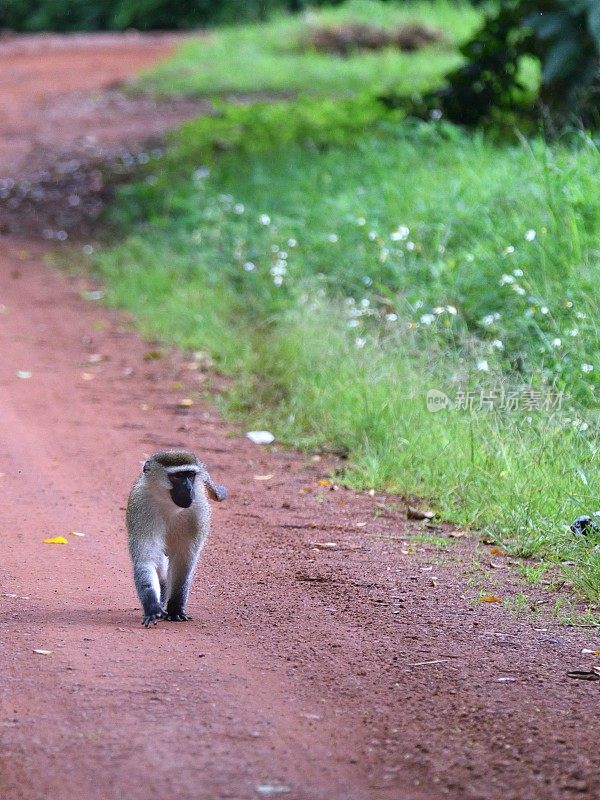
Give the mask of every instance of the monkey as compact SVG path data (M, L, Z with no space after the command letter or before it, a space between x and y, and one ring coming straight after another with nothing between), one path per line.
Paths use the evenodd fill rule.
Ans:
M183 450L159 451L145 461L142 472L133 485L129 496L126 513L129 550L133 564L134 583L143 608L142 624L147 628L163 619L171 621L187 621L191 619L185 610L196 565L209 532L211 514L206 494L216 501L223 501L227 496L226 488L213 482L205 466L194 453Z

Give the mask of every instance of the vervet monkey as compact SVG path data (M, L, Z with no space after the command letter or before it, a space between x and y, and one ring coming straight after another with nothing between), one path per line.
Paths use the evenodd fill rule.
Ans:
M185 610L194 571L201 551L209 532L211 514L206 494L216 501L223 501L227 495L226 487L214 484L202 462L191 452L174 450L155 453L144 464L142 473L134 484L129 496L126 514L129 548L133 564L135 586L143 608L142 624L146 627L154 625L162 618L172 621L186 621L190 619Z

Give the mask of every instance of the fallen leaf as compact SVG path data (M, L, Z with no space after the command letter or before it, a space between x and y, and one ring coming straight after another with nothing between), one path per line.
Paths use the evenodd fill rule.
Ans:
M596 681L600 680L600 668L595 667L588 671L572 671L567 673L568 677L576 679L592 681Z
M261 481L266 481L270 480L274 477L273 474L267 474L265 475L256 475L254 476L254 480Z
M84 537L85 535L84 533L76 531L69 531L69 535L77 537Z
M155 349L146 351L143 355L143 359L146 361L158 360L163 357L163 351Z
M83 299L91 301L97 301L102 299L105 293L101 290L91 290L89 291L84 291L80 293Z
M495 556L502 557L507 555L506 551L499 547L495 545L491 547L489 552L491 556Z
M68 544L68 540L63 536L56 536L54 537L50 537L43 540L43 543L48 544Z
M450 538L462 538L466 536L466 532L462 531L451 531L446 535Z
M21 379L30 379L32 376L32 372L24 370L17 370L16 372L16 376Z
M367 524L367 522L356 522L355 525L357 527L365 527Z
M82 380L89 381L93 380L95 376L91 373L87 372L82 372L81 375Z
M582 654L586 654L590 655L599 656L600 654L600 650L593 650L585 648L584 647L581 651Z
M268 431L251 431L246 433L246 437L250 439L253 443L261 445L267 444L271 444L275 439L274 435Z
M290 788L284 785L276 784L260 784L255 787L257 792L260 796L274 796L278 795L287 794L291 791Z
M338 549L339 545L334 542L312 542L308 545L316 549L331 550Z
M322 479L318 481L318 485L323 487L327 487L329 486L331 482L329 480L325 479Z
M179 407L186 408L190 407L194 405L194 401L190 398L184 398L179 401Z
M491 595L486 595L480 598L479 597L479 602L488 603L500 603L502 602L500 598L494 595L489 594Z
M44 649L33 649L33 652L37 654L44 655L48 655L52 654L53 651Z
M407 509L407 519L416 520L430 520L435 516L435 512L429 511L424 511L408 506Z

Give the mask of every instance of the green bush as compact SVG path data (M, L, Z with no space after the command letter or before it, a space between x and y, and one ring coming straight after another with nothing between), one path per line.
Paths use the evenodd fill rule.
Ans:
M470 124L492 119L497 112L531 107L533 100L540 99L539 108L561 123L574 119L588 123L598 123L597 99L600 88L600 0L505 0L487 19L483 26L461 49L466 62L447 76L447 87L426 97L426 111L436 107L453 121ZM522 58L530 56L539 60L543 72L538 95L522 83Z

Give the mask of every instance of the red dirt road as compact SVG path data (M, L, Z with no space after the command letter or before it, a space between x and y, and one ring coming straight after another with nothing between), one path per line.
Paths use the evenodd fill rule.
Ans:
M82 284L45 267L43 246L0 236L0 660L0 797L4 800L139 800L285 797L294 800L559 800L600 797L595 731L598 684L568 679L566 672L593 663L580 649L598 647L597 637L534 617L520 620L498 606L474 602L480 585L467 585L461 571L470 549L456 545L449 556L415 537L424 532L387 508L385 499L321 486L323 463L257 446L231 431L214 410L199 403L184 410L177 403L201 384L184 357L173 352L156 361L143 359L148 348L117 315L81 297ZM143 457L157 449L179 446L192 447L207 461L214 479L227 485L231 495L226 503L213 505L213 530L192 590L190 623L162 623L149 631L140 626L125 540L123 504ZM86 534L63 545L45 545L42 539L76 530ZM318 550L312 544L335 541L340 549Z

